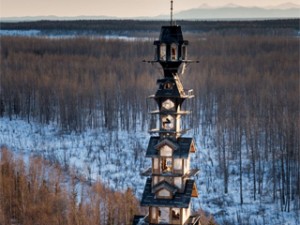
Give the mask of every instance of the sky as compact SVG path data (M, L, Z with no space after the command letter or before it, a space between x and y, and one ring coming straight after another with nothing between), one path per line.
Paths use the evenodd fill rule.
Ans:
M47 16L51 15L58 16L108 16L127 17L150 16L155 16L163 14L168 14L170 10L170 0L0 0L0 18L9 17L34 16ZM278 5L287 2L297 3L297 0L217 0L174 0L174 12L180 11L201 6L203 4L207 4L211 6L222 6L231 3L243 6L263 6Z

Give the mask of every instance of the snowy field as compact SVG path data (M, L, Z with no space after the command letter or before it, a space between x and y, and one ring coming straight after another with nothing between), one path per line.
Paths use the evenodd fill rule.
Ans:
M116 34L104 35L95 34L91 33L86 33L79 31L66 31L62 32L58 31L53 31L48 33L40 30L6 30L0 29L0 38L1 36L28 37L49 38L54 39L62 39L77 38L81 36L93 39L118 40L127 41L131 42L132 41L153 41L154 39L155 38L143 37L129 36Z
M30 123L17 119L11 121L7 118L0 118L0 145L4 145L13 150L14 152L27 157L36 155L41 156L50 161L59 163L67 169L73 169L87 178L93 181L98 179L113 189L117 189L122 191L129 187L133 189L137 197L140 197L144 188L145 178L140 176L140 172L150 166L150 159L145 158L145 152L150 136L146 131L140 131L129 133L122 131L109 132L105 130L89 130L78 134L74 133L65 134L60 132L58 128L53 124L42 126L38 124ZM295 212L292 207L291 212L281 212L279 202L272 202L271 191L268 195L268 183L263 184L265 192L258 196L256 201L253 201L251 190L252 181L251 177L243 176L243 183L244 205L239 205L239 178L237 161L231 163L229 173L229 194L223 195L223 182L222 177L218 169L218 162L213 138L209 135L203 136L204 135L190 133L186 136L194 136L197 146L198 152L191 158L192 166L200 169L199 175L195 178L198 185L199 198L194 201L194 210L201 208L205 211L213 215L219 224L242 224L293 225L300 224L300 212ZM248 166L246 160L243 166Z

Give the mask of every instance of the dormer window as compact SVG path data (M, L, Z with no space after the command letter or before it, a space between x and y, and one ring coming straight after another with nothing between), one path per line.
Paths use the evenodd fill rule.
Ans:
M172 155L173 150L172 149L170 146L166 145L165 145L161 147L160 150L160 155L163 157L171 157Z
M162 61L166 61L166 45L165 44L161 44L160 47L160 60Z
M171 52L170 56L171 54L171 61L177 61L178 57L177 51L178 53L178 48L177 44L171 44L171 49L170 47Z

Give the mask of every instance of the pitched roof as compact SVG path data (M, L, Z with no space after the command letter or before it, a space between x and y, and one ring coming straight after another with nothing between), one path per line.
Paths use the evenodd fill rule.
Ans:
M177 150L179 147L177 143L175 143L168 139L163 139L163 140L158 142L154 147L154 148L158 150L165 145L167 145L173 149L173 150Z
M168 140L173 143L173 145L179 146L178 147L178 148L173 151L173 157L176 158L188 158L190 152L194 152L195 146L193 138L181 138L183 137L179 138L175 141ZM146 157L159 157L159 152L156 147L162 142L160 139L160 137L154 137L152 136L149 141L148 147L146 153Z
M188 208L191 201L193 187L195 182L196 181L188 179L186 183L185 189L183 193L176 192L173 197L172 199L157 199L155 193L152 192L151 183L152 185L152 179L148 177L145 187L141 201L141 206L150 206L167 207Z
M152 192L155 193L160 190L162 189L166 189L167 190L173 194L175 194L178 189L178 188L172 185L164 180L163 181L159 183L154 186L153 185Z

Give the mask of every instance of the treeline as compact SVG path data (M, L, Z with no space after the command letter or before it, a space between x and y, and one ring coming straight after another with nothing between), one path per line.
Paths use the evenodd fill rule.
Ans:
M169 25L168 21L126 20L86 20L64 21L50 21L45 20L41 21L15 22L0 22L1 29L8 30L28 30L33 29L40 30L45 33L50 32L62 32L75 31L78 33L109 34L111 33L116 34L125 34L129 35L135 32L153 32L157 33L162 24ZM185 29L183 30L195 33L204 32L215 32L228 34L233 32L237 33L258 34L296 34L299 29L299 19L276 19L272 20L239 21L176 21Z
M148 116L145 101L155 83L155 78L145 68L145 64L141 63L143 58L152 58L151 44L143 42L131 42L83 39L54 40L42 39L3 37L1 41L1 86L0 115L6 115L12 119L14 115L26 118L28 122L34 120L43 123L55 122L65 131L81 131L87 128L97 128L101 127L109 129L136 129L137 121L142 121L144 127ZM137 118L141 115L142 119Z
M218 150L219 172L224 182L224 193L229 193L232 165L237 161L240 180L240 204L244 203L243 186L243 175L247 175L253 181L252 194L254 199L266 197L279 202L282 210L300 209L300 156L299 129L300 125L299 110L299 40L292 36L274 36L256 35L252 36L236 35L220 35L211 33L210 35L189 37L190 43L189 54L191 59L198 59L200 63L188 66L187 72L182 79L184 86L194 88L196 99L186 105L194 114L185 121L195 129L195 135L211 136ZM81 131L88 128L135 131L140 129L147 130L149 123L148 107L145 100L147 96L154 93L156 89L155 80L163 75L157 64L153 66L141 63L143 59L152 59L154 50L151 42L139 41L121 41L81 38L57 40L50 39L1 37L1 81L0 116L17 117L42 123L54 122L60 126L63 131Z
M59 165L54 165L40 158L31 158L25 161L21 157L17 157L5 148L3 146L0 151L0 224L16 224L29 225L33 224L48 225L54 224L61 225L111 224L132 224L133 215L140 213L139 205L137 200L130 189L126 190L124 193L113 191L106 187L100 182L95 182L91 185L83 178L75 174L67 174L61 169Z
M139 202L133 194L131 189L121 192L114 191L108 188L99 181L92 183L78 173L63 170L60 165L55 164L37 157L33 157L25 160L20 156L15 155L5 147L0 147L0 224L11 225L15 224L30 225L34 224L47 225L128 225L132 224L134 215L146 214L147 210L139 208ZM201 216L201 224L206 225L210 225L217 224L214 220L212 216L199 209Z
M300 208L300 135L299 98L300 94L299 87L299 71L298 67L299 59L299 41L293 37L273 37L259 36L251 37L235 36L209 37L206 41L197 43L191 50L193 55L197 55L200 63L191 68L192 79L185 78L192 85L198 84L195 93L198 98L194 103L195 110L193 123L196 128L201 128L204 135L213 135L218 151L218 157L220 168L219 173L223 175L224 187L224 193L230 192L229 180L233 162L237 162L240 187L240 204L244 202L243 174L252 179L252 196L254 200L263 197L269 197L274 201L279 200L282 212ZM268 186L264 186L267 182Z

